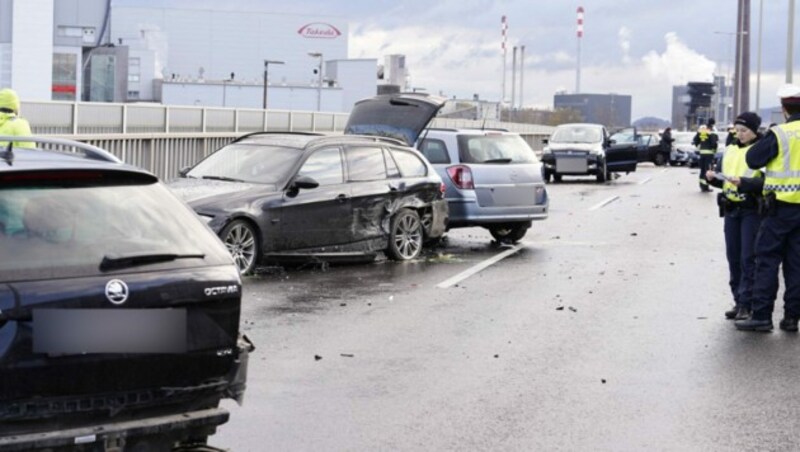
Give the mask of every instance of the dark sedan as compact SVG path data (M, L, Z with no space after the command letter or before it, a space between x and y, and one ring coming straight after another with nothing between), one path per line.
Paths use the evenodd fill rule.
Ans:
M325 261L372 257L383 250L391 259L408 260L418 256L425 241L437 239L444 234L447 220L447 207L441 178L420 153L397 138L349 135L331 136L279 133L256 133L241 138L210 155L169 186L184 198L226 245L243 274L251 272L259 262L313 257ZM419 96L384 103L387 108L410 110L417 116L422 111L429 117L423 121L415 119L423 128L441 105ZM414 141L421 128L394 123L392 129ZM409 110L393 119L399 121L408 116ZM369 117L391 118L386 113ZM370 124L369 129L376 130L376 124ZM360 116L354 112L350 121Z

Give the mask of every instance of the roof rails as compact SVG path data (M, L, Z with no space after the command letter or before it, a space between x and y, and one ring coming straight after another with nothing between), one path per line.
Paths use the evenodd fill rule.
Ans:
M270 135L286 135L309 136L324 136L318 133L312 132L306 132L284 131L258 131L243 135L235 139L233 143L239 142L245 139L250 138L255 136Z
M85 158L113 163L124 163L118 158L107 151L89 144L67 139L33 136L4 136L0 135L0 142L8 142L8 146L3 146L6 150L3 158L6 160L13 159L13 143L26 142L32 142L42 144L48 144L53 146L38 149L76 154L76 152L64 151L64 148L71 148L82 151ZM18 150L21 147L17 146Z

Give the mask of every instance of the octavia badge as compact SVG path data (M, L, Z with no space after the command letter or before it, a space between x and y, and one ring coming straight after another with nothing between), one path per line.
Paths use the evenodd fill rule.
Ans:
M112 303L116 305L121 305L128 299L129 291L128 287L125 282L117 279L109 281L106 285L105 290L105 294L108 300Z

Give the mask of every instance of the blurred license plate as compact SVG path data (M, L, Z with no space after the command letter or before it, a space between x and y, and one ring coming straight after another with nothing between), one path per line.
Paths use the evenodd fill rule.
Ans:
M556 172L561 173L585 173L588 169L588 165L586 157L575 157L571 158L567 157L568 158L556 158Z
M98 353L185 353L187 348L187 313L184 308L178 309L38 309L33 311L33 349L35 353L45 353L51 355Z

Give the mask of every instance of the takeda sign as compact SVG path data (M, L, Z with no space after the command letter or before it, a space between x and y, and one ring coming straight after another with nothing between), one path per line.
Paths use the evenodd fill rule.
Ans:
M337 39L342 33L335 26L325 23L310 23L303 26L298 30L298 34L305 38L326 39Z

